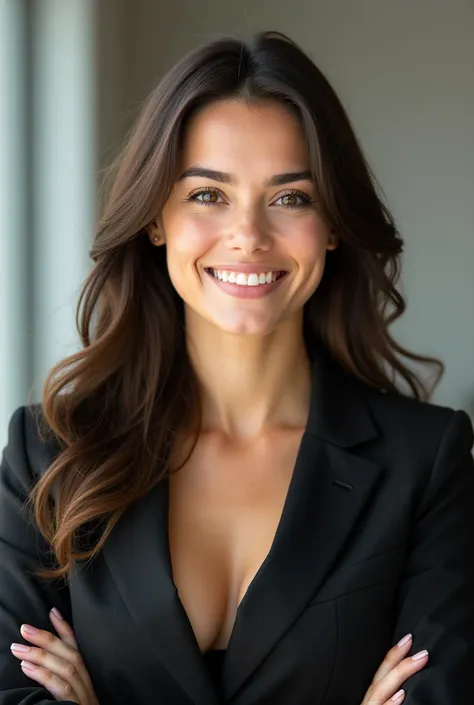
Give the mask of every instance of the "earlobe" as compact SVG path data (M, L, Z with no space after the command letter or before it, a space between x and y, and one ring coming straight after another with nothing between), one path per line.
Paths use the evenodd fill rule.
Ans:
M339 237L332 229L331 231L328 239L327 250L330 251L334 250L338 247L340 238Z
M161 231L161 227L157 219L155 219L146 227L146 231L151 242L155 245L159 245L164 243L164 239Z

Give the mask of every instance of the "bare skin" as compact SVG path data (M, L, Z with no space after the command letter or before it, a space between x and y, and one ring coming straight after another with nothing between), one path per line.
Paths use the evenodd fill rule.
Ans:
M297 427L271 432L249 442L230 441L217 433L210 432L203 435L190 461L182 470L171 477L170 507L170 546L173 559L173 577L202 652L227 647L236 617L237 609L249 585L270 549L282 511L303 430Z

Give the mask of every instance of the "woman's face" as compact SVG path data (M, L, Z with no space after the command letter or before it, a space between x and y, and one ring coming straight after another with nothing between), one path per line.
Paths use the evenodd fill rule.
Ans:
M316 186L311 179L305 137L296 117L278 102L267 102L250 105L230 99L209 104L190 121L184 137L179 175L159 220L155 221L147 230L151 239L158 234L166 244L168 269L172 283L185 304L187 317L194 316L211 323L227 333L265 335L289 319L299 316L305 303L317 288L323 273L326 251L338 245L318 208Z

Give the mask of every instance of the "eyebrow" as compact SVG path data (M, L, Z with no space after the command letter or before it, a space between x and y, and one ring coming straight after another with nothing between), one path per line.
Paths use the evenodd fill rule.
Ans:
M178 179L178 181L195 176L207 178L222 183L236 186L237 182L235 176L224 172L214 170L196 165L185 170ZM313 181L312 173L308 170L303 171L289 172L274 175L264 183L266 187L278 186L298 181L309 180Z

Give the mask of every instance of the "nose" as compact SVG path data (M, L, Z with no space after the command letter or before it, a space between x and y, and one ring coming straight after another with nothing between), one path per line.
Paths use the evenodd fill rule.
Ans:
M256 252L264 252L269 250L271 246L271 237L264 223L255 216L246 214L232 228L227 241L228 248L232 251L239 251L246 256L251 255Z

